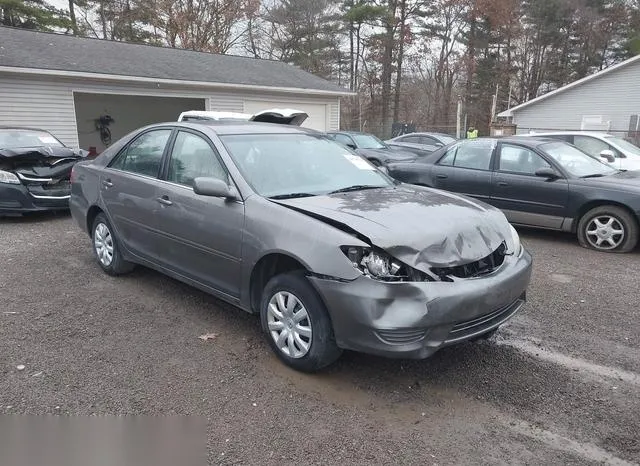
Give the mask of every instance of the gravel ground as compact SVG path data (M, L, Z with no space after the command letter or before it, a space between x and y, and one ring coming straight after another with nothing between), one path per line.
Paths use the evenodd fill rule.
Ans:
M426 361L397 361L350 353L321 375L304 375L288 369L276 360L261 334L258 320L186 285L140 267L127 277L113 278L102 274L91 253L89 240L66 215L43 215L18 219L0 219L0 414L94 414L197 415L206 421L207 453L210 464L331 464L340 462L381 464L637 464L640 454L640 335L638 300L639 254L604 254L581 249L570 235L521 231L523 242L535 258L534 274L527 307L490 341L447 348ZM204 342L197 336L214 332L218 337Z

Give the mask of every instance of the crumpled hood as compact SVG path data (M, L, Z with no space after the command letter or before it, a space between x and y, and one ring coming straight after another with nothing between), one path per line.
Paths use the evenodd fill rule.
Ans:
M88 152L83 150L74 150L66 147L62 147L40 146L42 147L19 148L9 149L0 149L0 168L8 169L27 176L48 177L52 177L67 176L73 165L87 156Z
M509 250L513 250L513 240L508 222L500 211L483 203L458 195L433 189L401 185L396 187L368 190L332 195L274 201L320 219L326 219L327 223L337 222L367 237L372 245L379 247L400 260L427 273L430 267L451 267L476 261L489 255L505 242Z

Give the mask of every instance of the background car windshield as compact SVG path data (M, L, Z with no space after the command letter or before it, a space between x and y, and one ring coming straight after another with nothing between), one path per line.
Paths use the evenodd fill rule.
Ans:
M564 169L572 175L578 177L601 174L606 175L614 173L618 171L586 154L575 147L566 143L560 142L542 144L539 148L552 158Z
M0 149L10 149L36 147L46 146L55 147L61 147L64 145L50 134L44 131L40 131L17 129L0 129Z
M353 134L352 136L356 143L358 148L363 149L381 149L386 147L383 142L374 136L370 135L362 134Z
M258 194L267 197L297 193L324 194L340 189L358 185L382 187L393 185L392 181L363 158L347 150L340 144L322 137L305 134L249 134L224 136L220 137L245 178Z
M632 143L622 138L613 136L607 136L606 139L613 144L622 150L629 154L640 156L640 148Z
M456 141L456 139L455 138L444 135L438 135L438 139L444 144L447 145L451 143Z

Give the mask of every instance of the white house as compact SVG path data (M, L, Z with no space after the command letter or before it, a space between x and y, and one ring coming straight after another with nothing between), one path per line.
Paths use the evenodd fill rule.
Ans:
M640 55L639 55L512 108L499 114L499 117L510 118L517 127L517 133L527 133L533 131L571 130L599 130L611 132L621 136L631 136L640 130L639 118L640 112Z
M0 27L0 126L25 126L47 129L67 145L87 149L95 147L98 152L105 149L94 121L107 114L115 121L109 126L113 141L133 130L147 124L165 121L176 121L180 113L186 110L211 110L252 113L272 107L293 107L310 114L304 125L322 131L339 130L340 97L350 93L330 82L282 62L206 53L147 45L133 44Z

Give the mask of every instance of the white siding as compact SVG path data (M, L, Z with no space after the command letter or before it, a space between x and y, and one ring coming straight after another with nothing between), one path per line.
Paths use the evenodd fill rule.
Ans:
M631 114L640 114L640 60L611 72L521 109L514 111L514 123L518 125L517 132L527 132L531 129L546 130L580 130L584 116L602 116L603 120L610 121L610 131L628 131Z
M10 125L34 127L41 128L49 131L66 144L74 147L78 146L73 96L70 88L43 81L9 78L0 77L0 125Z
M335 97L312 97L302 91L297 95L274 92L238 91L231 92L176 86L141 84L122 85L111 82L70 79L47 79L30 76L20 76L12 74L0 74L0 125L13 125L38 127L49 131L66 144L73 147L78 147L78 137L73 92L169 97L204 98L209 110L243 112L245 100L252 101L256 100L287 103L294 108L296 103L306 103L312 105L326 105L326 130L339 130L339 99Z

